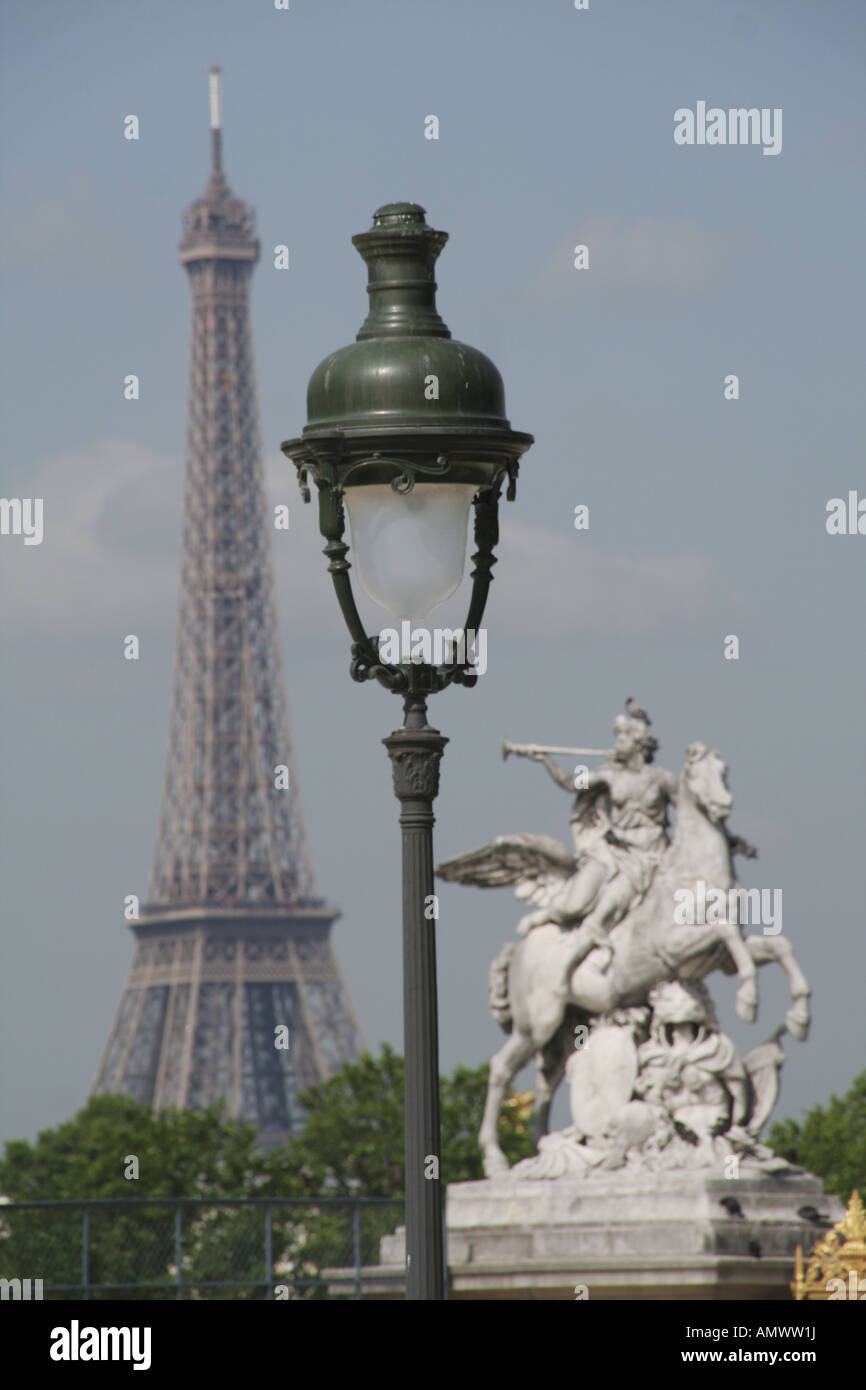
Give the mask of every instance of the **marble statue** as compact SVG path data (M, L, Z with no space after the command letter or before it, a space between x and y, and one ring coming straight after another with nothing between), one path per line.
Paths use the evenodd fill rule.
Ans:
M774 1083L783 1057L777 1038L786 1030L803 1041L809 1029L809 989L789 941L780 934L743 934L733 856L755 857L757 851L726 828L732 804L724 760L699 741L689 744L679 778L652 764L657 745L647 714L631 700L614 724L615 746L577 792L571 817L573 852L548 835L508 834L440 865L436 873L445 880L484 887L513 886L518 899L534 905L490 966L490 1008L509 1038L491 1060L487 1101L479 1138L488 1178L510 1171L497 1139L499 1109L512 1078L534 1056L537 1063L534 1121L537 1141L547 1134L551 1099L568 1066L575 1126L562 1143L585 1152L553 1158L549 1140L528 1164L575 1164L573 1172L596 1163L637 1162L688 1166L722 1150L766 1164L772 1160L755 1138L775 1099ZM749 1022L758 1016L757 967L774 961L782 970L790 987L791 1005L774 1039L741 1060L716 1025L709 995L694 984L716 969L738 976L737 1013ZM701 887L730 906L685 922L676 904ZM562 789L574 791L574 782L539 745L505 747L541 762ZM585 1049L575 1049L575 1033L588 1037ZM668 830L669 810L676 811L673 835ZM519 1164L513 1174L531 1174Z
M724 1163L732 1157L748 1171L776 1173L791 1167L760 1142L758 1133L775 1103L784 1054L776 1038L740 1058L732 1041L720 1032L709 990L702 981L668 981L649 991L649 1006L615 1011L595 1025L584 1048L574 1051L566 1066L573 1122L566 1130L540 1138L538 1156L522 1161L511 1171L514 1177L552 1177L598 1169L638 1168L653 1171L688 1168L714 1168L724 1172Z

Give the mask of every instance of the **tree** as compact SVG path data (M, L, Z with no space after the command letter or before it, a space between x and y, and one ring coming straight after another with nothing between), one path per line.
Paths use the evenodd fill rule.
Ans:
M377 1263L379 1239L400 1224L403 1187L403 1061L386 1045L377 1059L367 1054L300 1097L308 1116L305 1131L268 1155L259 1150L255 1127L228 1119L221 1104L204 1111L152 1111L123 1095L97 1095L72 1120L40 1133L35 1143L10 1141L0 1162L0 1191L11 1201L153 1198L153 1204L89 1208L88 1282L110 1286L90 1297L147 1299L173 1296L177 1285L175 1207L171 1199L179 1197L214 1198L214 1205L182 1208L181 1264L183 1284L198 1297L270 1298L273 1291L263 1284L265 1215L262 1207L218 1205L220 1198L306 1198L303 1209L275 1205L271 1214L272 1249L276 1267L275 1283L288 1283L294 1297L323 1297L327 1281L316 1282L323 1267L351 1265L354 1246L352 1210L315 1202L323 1196L392 1198L394 1204L361 1210L361 1252L364 1263ZM41 1277L62 1297L74 1297L82 1279L83 1219L81 1207L20 1209L0 1206L0 1276ZM482 1177L477 1135L483 1111L488 1068L474 1069L462 1067L440 1082L442 1122L441 1182ZM513 1095L504 1107L499 1138L512 1162L532 1152L526 1104ZM209 1288L205 1281L224 1281L228 1276L239 1281L230 1288Z
M0 1191L14 1200L197 1196L254 1196L269 1171L259 1148L255 1126L228 1119L221 1104L204 1111L166 1110L155 1112L124 1095L97 1095L69 1121L39 1134L34 1145L24 1140L9 1141L0 1163ZM132 1155L138 1160L138 1178L125 1177Z
M404 1074L403 1059L385 1043L378 1058L367 1054L301 1096L308 1115L304 1130L289 1142L287 1160L280 1151L278 1162L298 1194L379 1197L402 1196L404 1189ZM440 1077L442 1140L439 1161L440 1180L444 1183L483 1178L482 1160L477 1140L487 1091L488 1066L473 1069L458 1066L451 1078ZM534 1151L525 1108L505 1104L500 1122L500 1142L511 1163Z
M822 1178L826 1191L835 1194L846 1206L853 1188L866 1198L866 1070L855 1078L849 1091L841 1099L832 1093L826 1109L819 1105L812 1108L801 1122L791 1118L772 1124L768 1137L769 1146L780 1156Z
M175 1205L169 1199L181 1196L225 1198L271 1194L279 1187L280 1171L267 1163L259 1148L255 1127L228 1119L221 1105L205 1111L153 1111L122 1095L102 1095L93 1098L72 1120L40 1133L35 1144L11 1140L0 1163L0 1191L13 1202L154 1197L154 1203L89 1207L87 1217L88 1284L112 1286L90 1297L149 1299L173 1294L177 1283ZM0 1208L2 1273L7 1277L41 1277L63 1297L74 1297L81 1281L84 1244L82 1208ZM263 1214L256 1208L182 1208L181 1230L182 1278L190 1285L198 1280L225 1278L226 1269L242 1283L261 1279ZM233 1297L261 1296L262 1286L236 1290ZM229 1244L234 1258L221 1258Z
M379 1241L401 1224L404 1184L404 1059L386 1044L377 1058L367 1053L324 1082L307 1090L301 1098L308 1116L304 1130L270 1158L293 1192L313 1198L324 1196L396 1198L392 1205L360 1208L360 1255L363 1264L379 1264ZM486 1098L488 1066L471 1069L459 1065L451 1077L440 1077L441 1145L439 1177L442 1184L484 1177L477 1137ZM351 1264L354 1244L350 1210L320 1206L305 1224L303 1257L314 1268ZM503 1107L499 1141L512 1163L533 1152L526 1102L512 1095Z

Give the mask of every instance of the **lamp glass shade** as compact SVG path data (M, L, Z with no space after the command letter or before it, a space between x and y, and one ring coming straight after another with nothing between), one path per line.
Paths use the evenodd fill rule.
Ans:
M473 483L417 483L409 493L396 493L389 484L346 487L344 498L351 528L352 560L362 589L373 601L399 619L421 619L455 592L462 579L465 561L469 505L478 488Z

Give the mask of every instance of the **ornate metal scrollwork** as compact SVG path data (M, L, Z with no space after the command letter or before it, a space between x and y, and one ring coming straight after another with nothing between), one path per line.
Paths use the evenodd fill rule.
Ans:
M352 660L350 666L351 679L361 682L371 679L375 679L395 693L405 692L408 688L408 678L402 667L387 665L379 662L376 639L369 638L363 643L354 642L352 646Z
M305 458L297 458L299 484L305 501L310 499L310 479L314 480L319 490L320 530L326 541L325 551L335 590L352 642L350 677L359 682L374 679L394 693L402 694L415 688L433 694L454 683L470 687L477 683L477 673L465 657L462 661L451 659L434 666L406 663L391 666L378 659L378 639L365 633L350 581L349 544L344 540L346 522L344 500L346 481L358 470L371 467L395 469L390 485L400 496L411 492L419 478L446 476L452 463L443 451L425 463L374 450L346 467L342 441L330 440L317 446L305 441ZM514 497L519 460L513 457L496 470L489 486L481 486L473 499L475 549L472 555L472 590L464 631L476 631L480 628L496 558L494 550L498 542L498 503L502 484L507 477L509 501Z

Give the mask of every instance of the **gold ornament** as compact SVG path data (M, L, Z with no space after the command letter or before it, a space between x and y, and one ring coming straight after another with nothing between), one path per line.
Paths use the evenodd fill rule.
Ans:
M858 1192L853 1190L846 1214L814 1247L805 1270L802 1247L796 1249L794 1278L791 1287L795 1299L830 1301L843 1300L866 1301L866 1213Z

